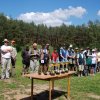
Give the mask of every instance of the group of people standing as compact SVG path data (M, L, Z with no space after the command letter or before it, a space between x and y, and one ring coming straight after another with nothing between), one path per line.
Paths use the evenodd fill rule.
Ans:
M31 48L28 47L30 46L26 46L22 52L21 56L22 56L23 70L23 74L27 73L30 67L30 73L37 73L41 74L42 71L44 74L47 74L49 61L50 55L49 44L43 45L45 44L43 44L41 49L38 49L37 47L37 43L33 43Z
M51 53L49 48L49 44L42 44L42 47L39 49L38 50L37 43L33 43L31 47L28 46L28 45L23 49L21 54L23 67L22 72L22 74L31 73L36 73L40 74L42 73L46 75L48 74L49 68L51 63L53 64L58 63L60 64L59 69L60 71L63 65L59 63L63 63L67 62L69 63L64 65L68 70L77 71L77 75L79 76L93 75L98 71L100 71L100 51L99 53L95 47L95 49L91 49L88 47L85 49L80 48L82 49L76 48L74 50L72 45L66 47L66 45L61 46L59 49L55 48L53 48L53 52ZM4 39L3 44L0 49L1 55L1 79L8 79L10 76L11 73L12 77L15 73L15 65L16 61L17 51L15 47L15 42L14 40L10 41L7 40L9 39ZM58 66L57 66L56 66L52 68L54 68L55 71Z
M53 48L53 52L51 54L49 48L49 44L44 45L44 43L41 48L42 49L38 49L37 46L37 44L35 43L34 42L31 48L28 47L30 46L26 46L26 48L22 51L22 55L23 61L22 59L23 65L23 74L27 73L30 67L30 71L31 73L38 72L36 73L41 74L42 71L46 76L51 63L57 63L68 62L68 64L66 66L68 69L69 70L77 71L77 75L79 76L83 76L83 75L85 76L90 74L93 75L98 71L96 70L100 71L100 53L95 49L90 50L90 48L88 47L85 49L83 50L81 47L80 49L78 48L73 49L73 46L71 45L68 47L65 46L67 45L63 45L58 51L57 48ZM54 69L55 70L57 66L55 66ZM60 69L62 66L63 65L60 65Z
M5 43L1 46L0 51L1 58L0 56L1 60L1 79L9 79L10 75L12 75L12 77L15 73L15 65L16 61L17 51L15 47L15 42L13 39L11 42L7 39L4 39L3 43Z
M30 46L26 46L26 48L22 51L22 55L23 61L22 59L23 65L23 72L24 74L28 72L28 71L30 67L30 73L32 73L36 72L40 74L41 74L42 71L45 75L46 75L48 71L48 67L49 68L51 63L57 63L68 62L67 66L68 70L70 70L77 71L77 75L80 76L86 75L85 76L90 74L93 75L98 71L96 70L100 71L100 53L95 49L90 50L90 49L88 46L87 48L83 50L81 47L81 49L77 48L73 49L73 46L71 45L68 47L67 48L64 44L58 51L57 48L54 48L53 52L51 54L49 48L49 44L44 45L44 43L41 48L42 49L38 49L37 46L36 42L35 44L34 42L31 48L28 47ZM60 67L62 67L61 65ZM54 69L55 71L55 68Z
M80 48L81 49L77 48L73 49L72 45L70 45L68 49L66 49L63 47L60 48L60 51L63 51L63 54L62 52L60 53L62 60L66 60L65 59L69 62L68 68L70 69L68 70L73 70L77 71L77 75L80 76L95 75L96 72L99 71L100 71L100 52L98 52L96 48L94 49L90 49L88 46L86 49ZM65 55L67 54L67 58L66 56L64 56L64 52L66 52L66 53Z

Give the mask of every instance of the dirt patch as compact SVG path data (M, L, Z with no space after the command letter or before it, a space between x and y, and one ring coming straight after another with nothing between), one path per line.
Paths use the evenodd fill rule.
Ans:
M88 97L98 100L100 100L100 95L96 95L91 93L87 95Z
M27 85L26 88L24 85L20 85L20 88L15 90L9 90L11 89L4 91L4 93L0 95L4 95L4 100L30 100L31 91L30 86L31 85ZM48 94L49 94L47 90L49 90L49 86L50 85L46 84L41 85L43 84L40 85L39 83L38 85L34 85L34 94L35 100L48 100ZM58 93L54 94L54 97L55 95L54 100L58 100L58 97L62 95L62 94L66 92L59 91L55 91ZM55 90L62 90L60 88L56 87L55 86ZM64 98L63 100L65 100Z

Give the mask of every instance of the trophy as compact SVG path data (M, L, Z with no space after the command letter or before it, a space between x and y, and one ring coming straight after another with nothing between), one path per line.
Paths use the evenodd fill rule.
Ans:
M56 67L55 72L56 74L60 74L60 63L58 63L60 62L56 63Z
M68 62L65 62L65 69L64 67L65 72L68 72Z
M55 75L54 66L55 65L51 63L49 66L50 66L50 75Z
M64 66L65 65L64 60L62 63L61 61L62 68L61 69L61 73L65 73Z

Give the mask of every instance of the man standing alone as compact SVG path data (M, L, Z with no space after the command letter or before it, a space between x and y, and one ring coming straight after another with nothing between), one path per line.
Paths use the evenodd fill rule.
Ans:
M11 54L12 48L9 46L8 45L9 41L6 39L4 39L3 43L4 41L4 45L1 46L1 63L2 67L1 72L1 79L8 79L9 77L10 68L11 60Z

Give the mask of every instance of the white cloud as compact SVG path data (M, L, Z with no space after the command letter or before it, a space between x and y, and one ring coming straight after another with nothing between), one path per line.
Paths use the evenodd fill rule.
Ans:
M52 12L45 13L43 12L31 12L18 15L20 16L16 19L20 20L24 20L22 21L27 22L29 23L33 21L35 24L46 24L48 26L59 26L63 24L61 23L67 24L65 25L69 25L73 22L67 20L71 19L69 18L72 17L82 18L82 16L86 13L86 9L81 7L74 7L70 6L70 7L67 8L69 9L64 9L60 8L55 10Z
M97 14L99 17L100 15L100 9Z
M8 16L5 17L8 19L10 19L10 17Z

